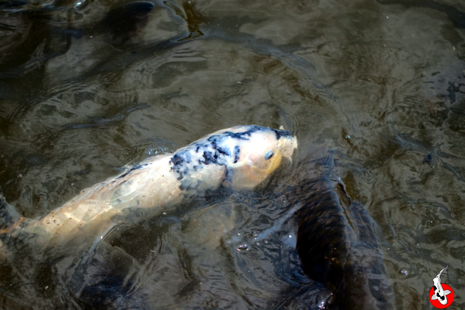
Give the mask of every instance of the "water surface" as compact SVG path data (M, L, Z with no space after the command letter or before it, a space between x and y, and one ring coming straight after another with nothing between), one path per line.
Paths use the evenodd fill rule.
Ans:
M121 270L113 276L127 277L128 273L139 270L125 285L126 298L139 307L268 308L278 296L299 300L297 293L283 294L317 284L299 273L299 260L292 249L295 244L280 235L272 222L286 216L286 204L270 194L282 182L299 182L291 177L299 171L315 169L305 159L337 154L333 174L342 179L351 198L361 203L379 226L385 267L394 291L394 304L397 309L431 309L427 296L434 276L448 264L450 273L441 279L455 290L455 301L449 309L463 309L465 225L463 206L465 194L465 4L452 0L271 1L205 1L187 2L153 2L134 4L115 1L68 1L0 2L0 183L8 201L27 217L41 217L70 199L82 189L118 173L121 168L149 156L171 152L211 132L243 123L289 129L299 138L299 149L293 160L257 193L221 192L215 199L192 201L165 218L150 219L135 228L105 236L109 243L125 249L133 258L113 253L102 247L99 257L120 262L102 271ZM97 279L85 263L82 272L76 265L53 262L46 266L37 266L33 280L15 275L0 284L4 306L20 307L23 301L9 297L8 286L22 287L40 307L54 303L82 309L92 302L103 303L119 298L107 292L101 301L88 300L84 287L93 287L82 275ZM259 234L270 244L249 244ZM57 279L68 279L72 273L71 282L57 283ZM102 260L89 254L88 262ZM268 203L258 204L259 195ZM82 253L71 257L82 261Z

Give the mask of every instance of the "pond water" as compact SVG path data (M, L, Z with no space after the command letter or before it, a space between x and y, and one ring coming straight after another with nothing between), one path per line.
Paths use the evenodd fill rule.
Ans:
M147 220L123 231L115 231L101 238L122 251L116 253L102 246L100 252L72 253L72 249L59 257L50 256L35 265L17 264L8 275L0 275L1 307L19 309L36 305L37 309L98 307L164 309L234 308L239 309L318 307L331 294L301 272L292 230L285 223L292 208L278 189L314 178L315 159L331 158L330 179L340 179L348 195L365 209L378 226L378 237L387 279L393 288L392 307L396 309L434 309L427 298L435 276L448 265L448 273L440 278L454 289L455 299L449 310L465 307L465 274L464 270L465 234L465 4L459 0L253 1L147 1L37 1L0 1L0 185L7 200L25 217L39 219L86 188L149 156L172 152L213 131L245 123L274 128L284 127L298 137L299 145L291 164L287 164L255 192L220 191L210 199L199 197L177 207L172 214ZM105 268L92 268L92 262L112 261ZM116 288L105 284L109 277L121 280ZM301 176L306 170L311 177Z

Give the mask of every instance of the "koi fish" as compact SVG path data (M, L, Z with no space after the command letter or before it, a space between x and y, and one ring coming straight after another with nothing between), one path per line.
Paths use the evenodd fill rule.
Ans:
M389 310L393 308L393 290L384 266L378 226L362 205L350 197L342 180L329 172L334 166L332 153L328 158L323 158L316 163L313 173L306 171L299 186L287 193L288 201L291 210L298 208L294 215L294 226L296 238L296 250L299 255L303 272L312 279L317 281L332 292L332 296L320 302L317 307L327 309ZM321 290L321 297L325 296L325 290ZM293 175L293 179L299 179L299 175ZM311 162L304 165L310 166Z
M148 158L124 172L86 189L82 190L80 194L49 214L38 220L24 218L11 206L5 201L0 191L0 252L4 257L11 256L9 260L13 259L15 250L22 244L34 242L34 247L42 248L59 245L76 244L75 252L87 239L98 240L118 224L130 223L160 214L185 198L203 193L208 190L214 190L221 186L230 187L235 190L252 190L278 168L283 158L290 159L297 144L296 137L292 137L291 133L283 129L272 129L251 125L249 126L238 126L214 132L171 154L167 154Z
M432 295L431 300L439 300L439 301L442 305L446 305L447 303L447 295L451 293L451 291L449 290L444 290L441 284L441 280L440 277L442 273L447 274L447 272L448 266L447 266L441 270L437 276L433 279L434 289L434 295Z

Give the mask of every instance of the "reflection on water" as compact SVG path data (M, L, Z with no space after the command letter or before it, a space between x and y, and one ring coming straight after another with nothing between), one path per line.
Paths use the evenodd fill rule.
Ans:
M458 0L410 1L359 1L224 2L220 1L177 2L71 1L0 2L0 184L7 199L23 216L37 218L49 213L85 188L115 174L126 165L156 154L171 152L214 130L241 124L255 124L277 128L282 125L299 137L299 146L292 165L276 173L267 185L252 193L221 190L210 197L185 201L170 213L143 221L137 227L112 231L82 253L69 252L42 258L32 265L14 265L0 275L1 302L14 308L68 305L72 308L98 307L181 308L297 308L305 304L318 308L322 302L336 300L330 293L342 280L316 275L302 269L295 239L298 233L294 215L302 207L293 200L311 192L314 184L343 184L348 197L364 207L350 212L373 217L378 250L389 282L384 288L395 309L429 308L428 293L436 273L449 264L449 274L441 279L455 290L455 300L450 309L463 309L464 212L465 148L465 37L464 26L465 6ZM318 158L327 158L329 153L335 159L324 175L314 175ZM332 193L345 197L332 185L328 192L320 189L306 205L325 200ZM357 224L351 223L349 213L335 213L347 227L357 235ZM376 258L365 265L379 267ZM355 223L372 223L366 219Z

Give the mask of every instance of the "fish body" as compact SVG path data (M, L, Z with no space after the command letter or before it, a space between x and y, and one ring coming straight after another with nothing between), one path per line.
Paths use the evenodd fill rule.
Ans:
M441 279L440 278L442 273L447 273L448 266L445 267L445 268L441 270L437 276L433 279L434 290L434 294L431 298L431 300L435 300L437 299L442 305L446 305L448 301L447 300L447 295L451 293L451 291L449 290L444 290L441 283Z
M298 142L287 130L278 130L251 125L234 127L215 132L173 153L148 158L121 174L83 190L80 194L49 214L38 220L21 218L15 210L2 199L0 215L3 215L1 224L0 239L3 245L0 249L5 256L11 253L9 243L15 239L33 239L33 243L41 247L67 244L71 241L76 244L85 244L84 240L101 238L117 224L129 224L160 214L183 199L192 195L200 195L207 190L214 190L221 186L228 186L235 190L252 189L260 183L278 167L284 157L290 159Z
M304 170L293 176L293 180L301 180L298 185L286 191L290 210L296 210L293 216L293 226L296 236L296 250L299 256L303 272L311 279L320 283L332 292L332 296L317 306L327 309L349 309L384 310L393 309L393 291L385 270L376 223L360 204L352 200L345 190L345 186L340 179L329 177L321 164L317 164L313 170L309 169ZM304 163L304 167L310 167L312 163Z

